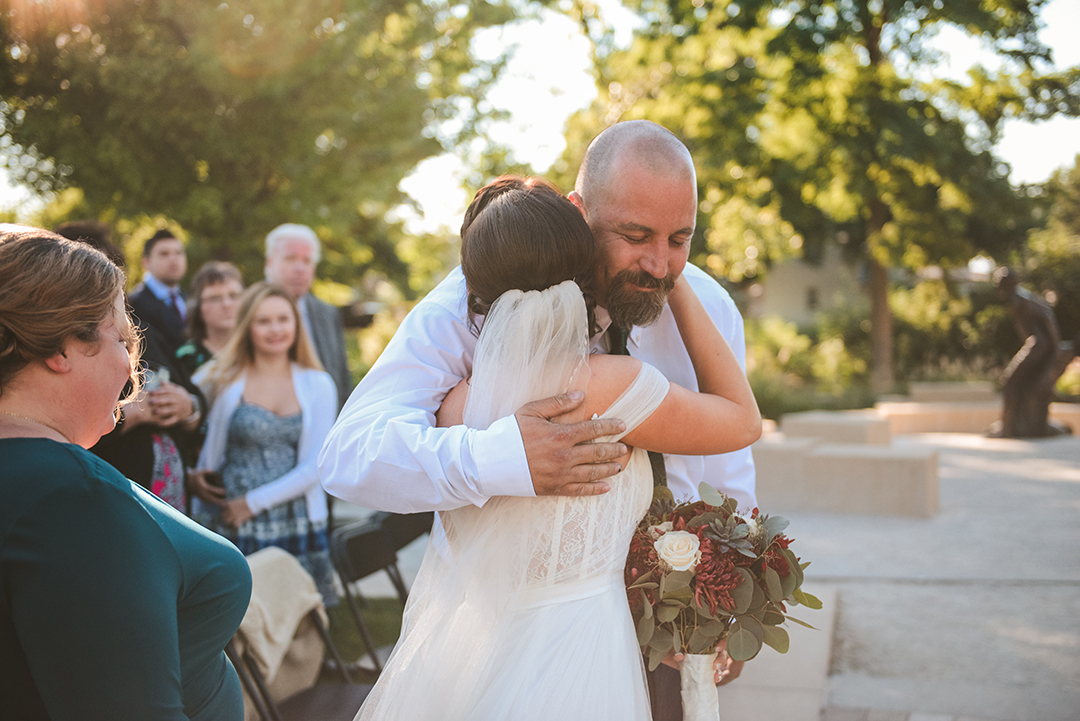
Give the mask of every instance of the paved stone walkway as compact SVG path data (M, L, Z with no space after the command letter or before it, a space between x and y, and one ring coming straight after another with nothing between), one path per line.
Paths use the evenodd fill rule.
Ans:
M1074 721L1080 718L1080 437L1033 441L987 439L970 434L927 434L897 437L897 443L927 444L940 449L941 512L928 520L787 513L801 554L813 561L806 578L836 587L838 603L823 721Z
M924 444L940 449L940 513L929 519L800 513L779 508L764 510L788 517L798 554L813 562L807 572L807 589L823 596L836 594L829 624L831 635L792 629L792 651L784 657L765 648L740 679L720 691L730 691L726 721L1080 721L1080 437L1035 441L985 439L971 434L926 434L894 437L896 444ZM424 555L422 542L401 553L402 570L411 578ZM377 577L364 592L381 596ZM393 594L387 581L384 596Z
M909 713L901 711L886 711L870 709L857 709L837 707L832 707L824 710L821 717L823 721L992 721L994 720L967 716L959 716L919 713Z

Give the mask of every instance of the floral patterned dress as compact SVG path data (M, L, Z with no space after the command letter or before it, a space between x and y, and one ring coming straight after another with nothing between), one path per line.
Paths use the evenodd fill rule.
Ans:
M263 407L242 400L230 419L224 464L221 469L227 496L231 499L243 496L249 491L276 480L297 466L298 448L302 426L302 413L280 416ZM312 575L327 605L336 605L338 601L333 585L326 521L312 522L308 517L306 499L302 495L258 514L238 528L227 527L216 517L206 519L210 528L233 541L246 556L267 546L277 546L292 553Z

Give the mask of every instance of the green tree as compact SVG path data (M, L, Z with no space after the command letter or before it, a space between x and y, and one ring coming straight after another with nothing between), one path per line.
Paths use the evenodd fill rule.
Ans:
M647 118L667 126L687 141L699 169L701 214L694 258L716 275L739 281L759 275L775 260L795 253L815 257L825 242L838 242L867 265L866 289L871 302L872 387L881 392L894 387L892 316L888 301L890 268L965 264L978 250L1001 257L1021 243L1030 224L1029 200L1010 186L1007 168L991 152L1005 118L1042 119L1058 113L1080 114L1080 68L1054 72L1049 52L1037 39L1039 1L976 0L743 0L733 3L704 0L631 0L646 23L627 51L614 51L594 6L578 5L579 18L597 42L601 101L572 122L570 147L577 147L602 126L620 119ZM975 67L964 84L934 78L940 57L926 43L943 26L952 26L983 39L1003 60L996 75Z
M288 221L310 224L324 240L324 276L353 286L369 268L387 274L408 296L421 292L450 246L442 238L406 238L400 224L386 220L389 209L409 200L398 188L399 181L422 160L475 135L480 113L477 102L497 72L501 61L479 62L470 52L470 40L477 30L513 18L511 0L99 0L89 3L0 2L0 148L13 179L43 194L74 187L83 193L78 210L117 224L126 219L161 218L180 225L191 237L194 262L209 257L238 261L250 279L261 277L263 236L272 226Z
M1049 298L1055 304L1055 313L1064 339L1080 339L1080 154L1070 169L1056 171L1044 186L1045 197L1049 207L1045 227L1032 232L1026 247L1017 259L1024 279Z

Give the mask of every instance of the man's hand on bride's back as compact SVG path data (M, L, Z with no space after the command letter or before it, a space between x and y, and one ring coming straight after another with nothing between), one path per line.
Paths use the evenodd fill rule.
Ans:
M515 414L523 441L535 492L538 496L553 495L577 496L600 495L610 490L610 485L604 480L622 470L622 465L615 461L627 453L627 447L621 443L589 443L600 437L618 434L624 430L626 424L616 419L599 419L573 423L554 423L551 419L570 413L581 405L585 395L578 391L524 404Z

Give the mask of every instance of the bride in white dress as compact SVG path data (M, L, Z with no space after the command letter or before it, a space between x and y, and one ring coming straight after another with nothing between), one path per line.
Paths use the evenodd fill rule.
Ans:
M653 482L646 449L681 454L714 454L743 448L760 435L760 417L747 381L729 348L686 282L681 277L668 297L703 392L694 392L669 383L658 370L627 356L587 355L593 315L588 288L596 257L593 237L578 210L552 187L536 179L502 178L477 193L463 227L462 263L469 291L470 315L484 315L471 376L448 395L438 415L438 424L484 428L530 401L574 390L586 391L586 401L571 422L596 415L623 419L627 430L618 437L629 447L621 472L610 479L610 492L591 497L496 497L484 504L441 513L406 608L401 638L357 719L476 721L648 721L650 714L643 662L626 598L623 569L631 535L650 504Z

